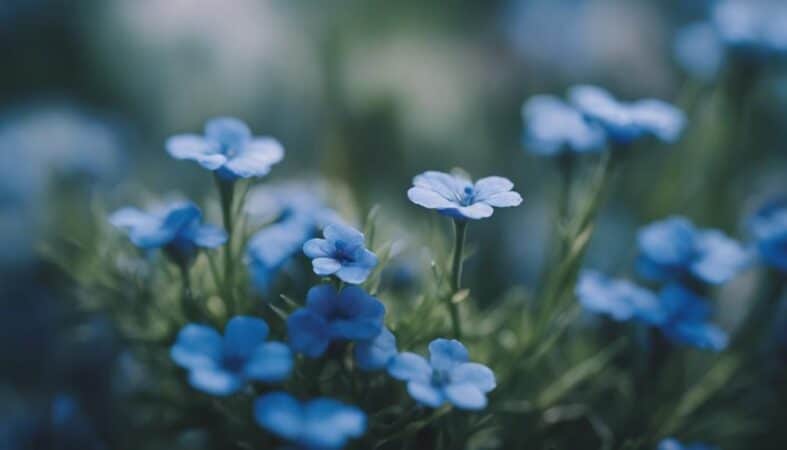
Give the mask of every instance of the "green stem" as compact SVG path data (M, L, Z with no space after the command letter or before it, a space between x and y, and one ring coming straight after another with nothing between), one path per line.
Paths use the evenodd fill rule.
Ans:
M222 214L223 225L228 236L227 242L224 247L224 277L223 282L224 293L228 309L233 309L237 314L237 306L234 301L233 290L233 229L234 225L233 218L233 208L235 188L235 183L232 181L222 180L217 174L215 177L219 194Z
M188 320L196 320L198 317L198 313L193 295L191 280L189 269L186 265L182 264L177 265L179 266L182 284L182 299L181 306L184 316Z
M463 220L454 220L454 227L455 243L453 251L451 279L451 294L447 301L451 318L454 337L458 339L462 338L462 330L458 306L453 300L454 296L460 290L463 264L463 252L465 241L467 226L467 222Z

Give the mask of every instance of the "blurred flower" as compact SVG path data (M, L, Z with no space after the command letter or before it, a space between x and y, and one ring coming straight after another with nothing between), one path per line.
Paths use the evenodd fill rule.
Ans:
M787 54L787 5L780 1L762 0L722 0L714 8L712 14L712 22L725 45L737 56L756 59Z
M618 279L610 279L595 271L583 271L576 288L576 294L580 303L585 309L598 314L606 315L617 321L640 320L652 326L663 322L666 316L658 297L650 291L626 280Z
M397 354L396 337L387 328L383 328L380 334L372 340L357 342L354 349L354 355L357 365L361 370L368 371L380 370L386 368L388 364Z
M312 358L321 357L332 342L337 340L366 341L374 338L382 332L385 307L380 301L357 286L347 286L338 293L332 285L324 284L312 287L307 294L306 306L295 311L287 320L287 328L290 345L293 350Z
M711 24L703 22L690 24L680 29L676 34L674 46L675 57L679 65L692 76L704 81L710 81L717 75L724 61L724 48L715 29Z
M717 230L697 230L687 218L675 216L651 224L640 230L637 237L639 249L637 269L643 277L656 281L666 281L684 278L688 276L706 283L719 284L726 282L738 273L748 262L748 256L739 243Z
M688 289L678 284L674 283L665 287L659 294L660 301L666 315L666 320L659 326L663 333L670 339L676 342L704 349L719 351L726 347L728 340L727 334L718 327L708 322L711 312L706 300L698 296Z
M496 387L495 376L489 368L481 364L469 362L468 350L457 340L437 339L429 343L430 361L419 355L407 352L397 355L390 363L388 370L392 377L407 382L407 391L417 402L433 408L436 408L449 402L458 408L468 410L481 410L487 406L486 394Z
M205 125L204 136L189 134L176 135L169 138L166 143L167 152L174 158L193 160L205 168L214 171L223 179L232 180L240 178L261 177L268 174L272 166L280 161L284 155L284 150L279 142L269 137L254 137L246 123L234 118L222 117L209 120Z
M687 444L686 445L682 444L674 438L669 438L660 442L656 450L717 450L717 448L715 447L697 443Z
M756 242L756 246L760 256L765 263L781 271L787 271L787 198L779 198L771 201L761 207L748 221L749 228Z
M329 398L319 398L305 402L301 402L285 392L272 392L258 398L254 404L254 416L258 424L277 436L288 441L305 450L329 450L343 448L349 439L362 436L366 428L366 416L360 409Z
M585 117L589 121L602 127L605 131L610 144L627 145L647 136L652 136L664 142L672 143L679 138L686 124L686 116L682 111L668 103L653 99L647 99L629 103L616 100L605 90L594 86L580 85L572 88L569 93L570 101Z
M415 204L430 209L434 209L442 214L459 220L480 219L492 216L494 207L511 207L521 205L522 197L516 192L512 191L513 183L506 178L493 176L480 179L474 183L463 176L434 171L428 171L416 176L413 180L413 186L407 192L408 198Z
M555 97L547 95L537 95L528 100L523 106L522 115L525 122L524 144L527 150L536 154L551 156L566 152L585 153L599 151L605 147L605 137L601 128L587 122L577 110Z
M176 263L180 265L188 265L194 258L199 248L215 248L224 244L227 240L227 235L225 231L219 228L201 223L202 215L198 207L190 202L179 202L170 205L162 210L148 213L131 207L127 207L117 211L110 216L109 220L112 225L127 232L131 241L134 245L143 249L163 248L167 255Z
M312 261L313 269L316 274L322 276L334 275L342 281L353 284L363 283L377 264L377 259L376 255L364 247L365 238L362 233L348 226L340 224L333 224L325 227L323 231L325 239L314 238L308 241L303 245L303 251Z
M233 394L242 388L250 380L269 382L282 381L288 377L293 367L293 358L290 350L285 344L278 342L265 342L270 329L264 320L246 316L236 316L227 323L223 338L214 328L196 324L188 324L179 333L170 353L174 362L189 371L189 382L195 388L209 394L222 396Z

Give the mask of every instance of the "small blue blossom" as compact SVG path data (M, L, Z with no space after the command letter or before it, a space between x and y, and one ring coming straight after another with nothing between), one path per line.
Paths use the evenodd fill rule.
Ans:
M223 180L234 180L240 178L262 177L269 173L272 166L282 160L284 151L280 143L271 137L254 137L246 124L238 119L226 117L210 119L205 126L204 135L186 134L171 136L166 143L166 149L171 156L177 159L193 160L205 168L216 172Z
M576 294L580 303L585 309L594 313L606 315L617 321L639 320L651 325L656 325L661 323L666 319L666 315L657 296L652 292L629 281L620 279L610 279L595 271L583 271L576 288Z
M382 332L376 337L370 340L357 342L354 349L354 357L357 365L361 370L368 371L373 371L385 369L389 363L398 353L397 349L396 338L390 330L383 328Z
M376 255L364 247L365 238L362 233L348 226L336 223L326 226L323 232L325 239L314 238L308 241L303 245L303 251L312 261L313 270L317 275L324 276L334 275L345 283L358 284L363 283L377 264L377 259Z
M666 318L660 326L662 332L673 341L703 349L718 351L722 350L727 346L728 336L723 330L709 322L711 311L707 301L679 284L674 283L667 286L660 292L659 296Z
M414 177L413 186L408 190L407 195L411 202L423 207L436 210L442 214L458 220L479 219L490 217L493 213L493 207L511 207L518 206L522 201L521 195L512 190L514 184L506 178L495 176L483 178L474 183L463 176L434 171L428 171Z
M669 438L661 441L658 445L657 450L718 450L718 448L716 447L698 443L686 444L687 445L682 444L674 438Z
M199 248L215 248L224 244L227 240L227 233L222 229L214 226L201 224L202 214L198 207L190 202L177 202L157 211L149 212L144 212L133 207L129 207L118 210L109 217L109 222L114 226L127 232L129 238L134 245L143 249L150 249L163 248L169 257L179 264L188 264L193 260Z
M681 110L663 101L652 99L647 99L629 103L619 101L614 98L605 90L595 86L581 85L572 88L569 93L570 101L584 116L591 123L596 124L603 128L610 143L617 145L627 145L645 137L652 136L662 141L669 143L675 142L680 136L686 124L686 116Z
M764 61L773 56L782 56L787 54L787 34L784 30L787 23L787 6L780 2L762 2L735 0L723 0L715 5L712 15L712 22L725 45L735 56L750 60L760 60Z
M212 395L223 396L233 394L245 386L248 381L278 382L287 379L293 367L293 358L290 349L282 342L265 342L270 329L264 320L245 316L236 316L227 323L223 338L214 328L196 324L188 324L179 333L170 353L174 362L189 371L189 382L194 388Z
M765 204L749 219L748 226L755 240L755 244L761 259L768 265L782 272L787 272L787 198L779 198Z
M656 281L667 281L689 277L706 283L719 284L726 282L739 272L748 262L748 255L739 243L717 230L698 230L687 218L675 216L651 224L640 230L637 237L639 250L639 255L637 269L643 277Z
M287 327L290 346L295 351L312 358L321 357L325 352L333 341L367 341L376 337L382 332L385 307L380 301L357 286L347 286L338 293L332 285L322 284L311 288L307 294L306 306L295 311L287 318Z
M552 156L566 152L585 153L601 151L606 146L604 131L598 126L587 122L581 113L558 98L547 95L537 95L528 100L522 108L522 115L525 122L524 145L530 152L541 155Z
M712 25L706 22L700 22L687 25L679 30L676 34L674 49L675 58L679 65L692 76L703 81L712 81L719 72L724 62L724 47L716 30Z
M330 450L343 448L350 439L361 437L366 430L366 416L360 409L329 398L319 398L305 402L301 402L285 392L272 392L258 398L254 404L254 416L258 424L275 435L296 445L298 449L313 450Z
M436 409L447 402L458 408L468 410L480 410L485 408L487 404L486 394L496 387L495 376L489 368L481 364L469 362L468 350L457 340L437 339L429 343L430 361L419 355L407 352L398 355L389 363L388 372L392 377L407 382L408 393L419 403Z

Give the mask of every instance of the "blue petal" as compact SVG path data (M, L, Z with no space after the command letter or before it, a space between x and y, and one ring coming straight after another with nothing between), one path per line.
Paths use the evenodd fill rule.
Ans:
M727 347L728 341L728 335L721 329L713 324L692 322L682 322L668 327L664 330L668 337L672 339L698 348L716 351L720 351Z
M707 22L701 22L688 25L682 28L676 33L674 49L675 57L680 66L691 75L705 81L711 81L719 72L724 60L725 49L714 26Z
M689 261L694 256L694 249L695 229L691 222L682 217L671 217L662 221L655 222L645 227L638 232L637 240L641 252L654 262L665 265L681 265Z
M459 364L468 362L469 358L468 352L465 346L458 341L453 339L449 340L440 338L434 340L429 344L430 360L430 364L435 370L442 371L449 371Z
M339 264L339 269L336 273L336 276L343 281L350 284L361 284L366 280L372 271L370 267L359 265L343 265Z
M127 207L119 210L110 215L108 219L111 225L127 232L136 228L151 229L157 228L160 222L159 218L153 215L132 207Z
M333 399L319 398L305 404L305 415L306 421L303 440L305 444L318 448L334 449L343 447L349 438L356 438L362 436L366 428L366 416L361 410L355 407L346 405Z
M337 260L332 258L326 257L319 257L312 260L312 264L314 273L320 276L327 276L332 275L336 273L342 269L342 264Z
M354 349L354 356L356 363L361 370L368 371L380 370L386 368L388 364L397 354L396 338L386 327L382 331L378 336L371 340L358 342Z
M243 385L243 380L237 375L218 368L199 368L189 372L189 382L194 388L209 394L219 396L224 396L232 394L238 391Z
M658 445L657 450L683 450L683 446L676 440L672 438L670 438L661 441Z
M267 175L271 171L271 166L279 162L283 157L284 151L279 142L271 138L257 138L245 144L243 150L233 157L224 165L224 169L229 171L241 178L260 177Z
M674 282L664 287L659 294L661 304L671 321L681 321L702 322L709 318L711 311L707 301L702 298L689 289L676 282Z
M679 109L663 101L649 99L637 102L631 106L631 114L634 121L641 127L661 140L670 143L676 141L682 133L687 121L685 114Z
M483 202L491 206L496 207L514 207L519 205L522 203L523 199L519 193L511 191L512 192L505 192L493 195L486 198Z
M619 295L619 291L613 288L613 282L597 272L591 271L583 271L577 284L575 291L580 304L586 309L594 313L607 315L618 321L623 321L631 319L634 313L632 306L623 296Z
M397 354L390 362L388 368L389 375L397 379L404 381L412 381L427 384L431 382L433 370L429 363L422 356L408 352Z
M506 178L497 176L491 176L489 177L481 178L474 184L475 196L476 201L482 201L494 195L510 191L514 186L512 182Z
M418 188L422 188L426 190L435 192L445 199L455 202L463 197L465 188L472 185L469 181L451 174L435 171L428 171L414 177L413 181L413 185Z
M333 315L333 312L338 308L339 300L338 293L333 285L329 284L322 284L311 287L307 293L306 302L306 307L310 310L319 315L326 317Z
M194 324L188 324L179 332L175 344L172 346L170 354L174 362L180 366L187 369L206 368L214 367L219 364L222 356L222 339L218 332L211 327Z
M445 397L442 390L427 382L413 381L407 382L407 390L411 397L421 404L434 408L440 407L445 401Z
M317 358L324 354L331 342L331 334L327 323L324 318L306 309L299 309L289 316L287 320L288 339L291 348L296 352L302 353L311 358Z
M238 119L229 117L220 117L209 120L205 126L205 135L209 140L213 140L221 145L221 151L226 152L233 150L240 151L252 136L249 128L245 123Z
M244 360L250 358L253 352L264 342L267 337L270 329L264 320L258 318L247 316L236 316L229 321L225 328L224 345L224 352L225 356L240 358Z
M216 248L226 243L228 236L226 232L221 228L210 225L201 225L203 226L196 227L193 233L192 239L197 246L205 248Z
M303 431L305 424L304 412L300 403L294 398L288 394L283 392L273 392L258 398L254 403L254 413L255 419L258 424L272 433L280 437L291 441L297 439Z
M443 393L449 402L461 409L468 410L480 410L486 407L487 403L487 399L485 394L473 384L467 383L451 383L443 388Z
M168 153L175 159L185 159L195 161L208 170L215 170L222 166L227 160L225 156L220 153L220 148L214 143L203 138L203 137L191 134L171 136L165 144Z
M465 384L470 384L474 386L483 393L489 392L496 387L496 383L494 373L487 367L478 363L462 363L454 368L450 373L450 379L452 383Z
M460 216L469 219L479 219L486 218L492 216L494 210L491 206L485 203L478 202L480 203L475 203L469 206L462 206L456 209Z
M430 209L442 209L455 208L459 206L457 202L447 199L435 191L420 187L412 187L407 192L408 199L417 205Z
M348 286L339 293L338 311L341 318L333 320L330 324L331 333L335 337L350 340L367 340L376 336L382 331L385 308L381 302L368 294L360 288L355 286Z
M310 258L331 257L335 250L335 247L328 240L316 238L308 241L303 245L303 251L306 256Z
M258 347L251 356L244 369L244 373L247 378L257 380L269 382L273 382L285 380L291 372L293 367L293 356L291 350L285 344L278 342L267 342Z
M333 224L326 227L323 232L324 235L327 240L334 244L339 241L343 242L346 246L350 247L358 245L363 245L365 240L364 236L360 231L348 226L340 224Z
M525 139L525 146L531 152L544 155L554 155L564 150L579 152L588 152L602 149L605 142L605 137L601 129L588 123L578 111L553 96L539 95L531 98L523 107L522 112L523 118L526 122Z
M730 280L747 262L748 256L739 243L716 230L709 230L701 233L697 236L696 245L700 257L691 265L692 272L699 278L709 283L720 284Z

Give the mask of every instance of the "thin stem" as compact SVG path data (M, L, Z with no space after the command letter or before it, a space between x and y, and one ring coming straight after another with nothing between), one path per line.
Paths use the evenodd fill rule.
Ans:
M188 320L194 320L198 318L196 306L193 295L190 273L188 266L184 264L179 264L182 286L182 299L181 306L184 316Z
M460 290L463 264L463 252L465 241L467 226L467 222L463 220L454 220L454 225L455 243L453 251L451 279L451 294L447 300L451 317L453 333L456 339L462 339L462 331L458 305L453 302L454 295Z
M234 225L233 218L233 205L234 201L235 185L234 181L229 181L221 179L217 174L215 177L219 194L222 214L223 225L227 233L228 237L227 241L224 247L224 275L223 284L225 299L228 309L231 308L237 312L237 306L234 301L233 296L233 234L233 229Z

